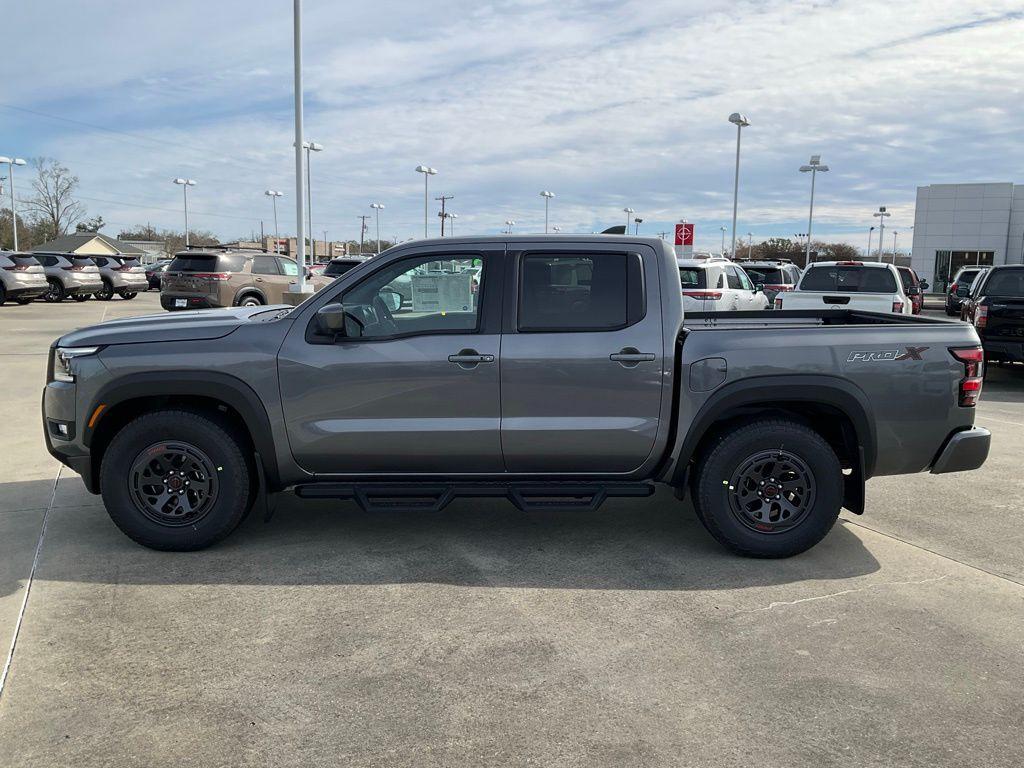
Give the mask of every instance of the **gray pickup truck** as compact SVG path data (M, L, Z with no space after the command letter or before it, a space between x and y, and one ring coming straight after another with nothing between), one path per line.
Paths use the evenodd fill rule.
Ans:
M699 519L720 543L743 556L782 557L802 552L826 536L842 507L863 513L865 481L876 475L973 470L986 460L991 435L972 423L984 371L978 336L970 326L945 320L837 309L684 314L675 255L662 240L616 236L527 236L428 240L399 245L347 272L297 307L233 308L114 320L67 334L53 342L43 400L44 433L51 454L80 474L90 492L101 493L112 520L133 540L156 549L192 551L227 537L253 506L267 515L277 494L353 500L369 512L410 508L435 513L456 497L504 497L523 510L593 509L610 497L650 497L658 483L671 486L680 500L689 492Z

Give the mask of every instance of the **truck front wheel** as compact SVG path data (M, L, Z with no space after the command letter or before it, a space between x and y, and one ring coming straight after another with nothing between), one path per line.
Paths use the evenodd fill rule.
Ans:
M840 462L830 445L816 432L796 422L783 419L763 419L724 431L715 438L698 462L693 497L698 517L715 539L734 552L748 557L781 558L801 553L818 543L834 525L842 504L843 477Z
M157 550L185 551L202 549L223 539L241 522L249 508L252 495L251 475L239 441L229 429L208 417L191 411L165 410L145 414L128 423L113 438L102 459L100 474L101 491L105 506L114 523L128 536L138 543Z

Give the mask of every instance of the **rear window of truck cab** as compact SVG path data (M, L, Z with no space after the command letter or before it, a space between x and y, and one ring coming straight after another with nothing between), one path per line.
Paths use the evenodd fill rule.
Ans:
M890 270L885 268L850 265L850 266L811 266L805 273L799 288L804 291L848 293L896 293L898 289L894 278Z
M984 295L995 296L1024 297L1024 269L1014 268L1015 269L996 270L991 274L983 289Z

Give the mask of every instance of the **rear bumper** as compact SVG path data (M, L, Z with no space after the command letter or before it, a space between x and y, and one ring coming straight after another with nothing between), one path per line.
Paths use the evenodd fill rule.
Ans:
M986 461L990 448L991 434L988 430L978 427L973 427L965 430L956 432L950 435L938 456L931 469L931 474L938 474L978 469Z
M1024 362L1024 341L1016 341L1008 342L991 340L983 337L982 344L987 358L1012 362Z
M15 284L10 286L6 286L5 290L8 297L13 299L18 298L38 297L44 295L48 290L48 286L45 282L41 285L30 285L28 286Z
M170 295L162 291L160 298L161 306L167 311L213 308L219 308L221 305L213 303L208 296ZM186 301L186 306L180 306L176 304L181 301Z
M66 294L70 296L92 294L103 290L103 284L101 280L87 282L67 283L65 289Z

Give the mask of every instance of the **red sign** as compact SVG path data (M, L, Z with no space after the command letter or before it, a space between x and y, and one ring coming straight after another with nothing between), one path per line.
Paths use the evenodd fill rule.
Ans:
M675 226L675 245L686 245L693 246L694 223L677 223Z

